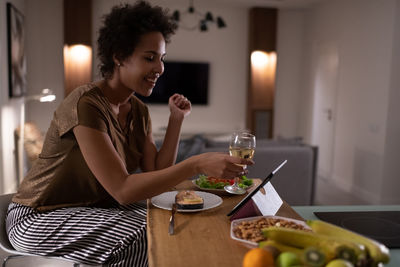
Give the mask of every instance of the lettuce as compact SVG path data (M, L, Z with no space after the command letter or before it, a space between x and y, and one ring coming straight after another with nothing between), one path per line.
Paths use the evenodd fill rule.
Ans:
M231 184L228 182L221 181L215 182L211 182L208 177L208 176L201 174L198 179L195 180L196 186L197 184L200 188L211 189L223 189L224 187L225 186ZM240 180L239 186L242 188L246 188L252 185L253 183L253 181L245 176L242 176ZM222 180L224 179L219 179Z

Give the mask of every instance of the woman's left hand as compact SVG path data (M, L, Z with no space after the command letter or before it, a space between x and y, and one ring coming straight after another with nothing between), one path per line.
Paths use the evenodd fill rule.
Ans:
M191 110L191 103L187 98L180 94L175 94L169 98L169 106L171 114L171 115L175 115L182 118L190 114Z

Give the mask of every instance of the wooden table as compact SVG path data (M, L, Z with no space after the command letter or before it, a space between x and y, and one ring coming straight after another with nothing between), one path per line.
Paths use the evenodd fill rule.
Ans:
M244 255L249 249L239 242L230 238L230 220L226 215L244 196L226 195L220 195L224 201L220 206L210 210L194 213L177 213L175 217L175 235L169 235L168 230L169 220L171 211L155 208L148 199L147 230L149 267L172 266L176 267L185 266L218 266L241 266ZM276 215L298 219L302 219L285 201ZM175 190L188 189L195 189L194 185L189 181L185 181L176 187Z

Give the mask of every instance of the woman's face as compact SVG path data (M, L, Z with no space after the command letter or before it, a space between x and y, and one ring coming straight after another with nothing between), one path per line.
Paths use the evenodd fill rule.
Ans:
M131 55L122 62L118 62L122 65L116 67L116 71L119 72L120 82L126 87L143 96L147 96L151 95L153 89L158 79L164 71L165 43L163 35L159 32L151 32L143 35Z

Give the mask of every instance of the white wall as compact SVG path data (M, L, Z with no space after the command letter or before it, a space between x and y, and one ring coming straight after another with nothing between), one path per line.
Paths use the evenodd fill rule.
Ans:
M2 72L1 71L0 98L1 115L0 150L1 167L0 178L0 192L6 193L15 191L17 186L15 153L14 134L14 130L20 123L20 107L24 100L22 97L10 99L8 95L8 78L6 16L6 2L11 2L25 15L27 70L27 85L28 95L38 94L44 88L52 88L56 94L58 100L54 103L50 103L29 102L26 106L26 121L35 121L43 131L47 130L54 110L59 101L63 98L63 69L62 56L63 34L63 18L62 0L40 0L30 1L18 0L8 1L0 0L0 34L1 38L0 47L0 61Z
M9 98L8 75L8 58L7 33L6 10L6 3L9 2L13 4L16 8L22 12L25 12L25 7L24 0L14 0L10 1L0 0L0 61L1 68L0 79L0 110L1 114L0 119L1 124L0 139L1 162L0 163L0 192L11 192L15 190L17 182L16 177L15 150L14 139L14 129L19 125L21 98L15 98L11 99Z
M304 10L280 10L278 14L277 50L277 60L276 83L275 99L274 104L274 137L280 136L288 138L300 135L301 120L299 111L301 108L301 100L302 95L299 86L302 80L302 66L305 48L304 40L305 28L305 17L306 11Z
M335 44L339 51L339 66L336 113L334 114L335 126L334 139L333 172L331 182L345 190L356 194L360 197L372 203L379 203L383 193L381 189L384 184L389 183L384 176L383 168L385 160L389 157L398 158L398 153L393 154L385 150L385 141L388 146L397 144L394 137L398 129L393 124L392 114L388 118L388 108L396 110L389 102L389 93L396 94L394 89L398 82L395 78L389 79L396 69L392 62L394 48L393 41L395 30L396 7L397 0L380 1L368 0L337 0L321 2L305 12L304 34L302 40L297 40L295 44L303 45L302 58L293 57L294 66L301 60L301 74L304 78L297 86L293 83L284 82L287 67L292 73L291 59L282 55L295 49L282 44L278 47L280 66L277 84L277 96L276 103L293 103L292 97L298 95L300 120L300 127L294 127L290 129L282 124L277 124L276 133L284 132L285 134L294 136L299 135L304 137L306 141L311 141L311 132L313 104L315 93L312 86L316 77L312 70L316 51L312 48L321 43ZM293 16L289 11L283 11L280 20L279 31L281 36L286 36L294 30L292 24L302 20L300 15ZM277 107L276 120L294 120L296 115ZM279 94L279 91L290 91L298 91L294 94ZM393 140L386 140L388 129ZM290 35L293 40L296 36Z
M45 132L49 126L54 111L64 97L64 80L63 57L63 0L26 0L27 39L28 41L27 52L28 68L27 72L29 81L28 88L29 95L41 94L42 89L47 88L52 89L56 96L56 101L49 103L41 103L37 101L28 102L26 106L26 121L34 121Z
M381 188L381 195L380 203L386 204L399 203L399 198L400 178L399 180L400 166L399 162L400 154L400 121L399 117L400 111L400 104L399 106L400 98L400 77L398 73L400 66L400 31L399 33L400 25L400 2L398 1L394 9L396 16L395 26L393 29L394 40L392 50L391 78L390 81L389 104L387 116L387 124L385 146L385 155L383 167L383 182Z
M167 60L198 61L210 62L209 101L209 106L193 106L192 113L185 120L182 131L186 133L221 133L228 132L245 127L247 80L247 58L248 12L247 8L214 4L212 1L207 2L206 8L202 2L198 1L194 6L200 11L210 10L213 14L222 16L229 27L222 29L211 28L208 32L202 33L198 31L188 31L179 29L167 48ZM167 125L169 112L167 105L149 105L152 118L153 129L156 133ZM110 7L120 1L98 0L93 2L93 26L94 32L98 31L100 16L110 11ZM167 7L172 11L176 9L183 11L187 8L189 3L183 2L179 5L173 4L169 1ZM154 0L151 2L166 7L166 2ZM99 65L96 59L94 66ZM96 34L94 40L98 39Z

